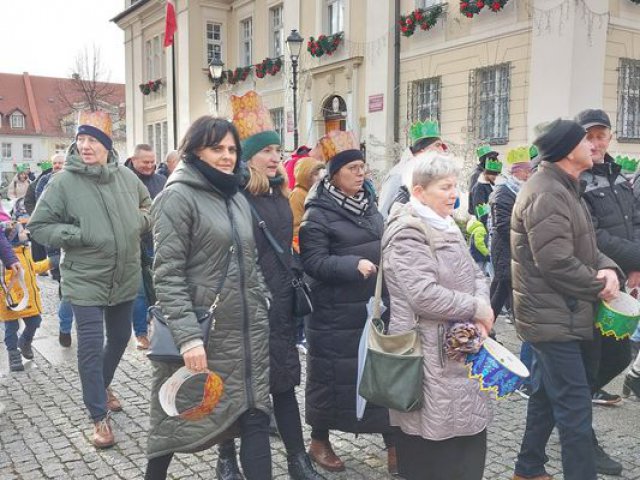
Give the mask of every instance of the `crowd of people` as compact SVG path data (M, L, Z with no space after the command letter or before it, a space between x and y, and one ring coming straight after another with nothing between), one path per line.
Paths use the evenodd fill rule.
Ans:
M41 320L42 306L35 276L47 271L60 283L59 342L64 349L72 345L71 328L75 321L82 397L93 426L92 444L107 449L118 441L110 417L125 407L111 385L133 331L138 350L151 348L147 308L154 305L161 311L183 363L150 359L152 374L146 480L164 480L174 456L217 447L216 477L225 480L271 480L270 430L276 427L286 449L288 474L295 480L323 480L321 471L342 472L347 465L330 439L332 431L382 435L389 473L410 480L482 480L494 404L462 360L445 355L444 341L453 322L467 322L482 339L496 336L494 322L506 311L523 342L520 357L532 374L518 392L528 400L526 427L512 479L552 480L546 469L546 444L555 426L560 434L564 479L595 480L600 472L619 476L624 466L604 452L592 425L592 404L616 405L623 399L603 389L634 362L625 377L623 395L640 397L640 333L622 340L602 335L594 325L596 303L615 299L620 289L640 287L640 182L625 175L607 151L612 137L610 119L602 110L583 110L572 120L559 119L539 127L534 143L507 151L504 163L489 145L477 149L478 165L469 179L461 178L461 160L451 155L435 121L416 122L410 129L411 146L382 182L379 196L367 173L366 157L352 132L328 132L314 148L302 147L283 165L280 139L258 94L251 92L232 99L233 121L205 115L191 124L179 146L157 169L153 147L141 143L123 163L112 145L110 115L100 112L82 112L75 139L65 156L55 155L30 182L26 171L18 171L9 192L24 201L24 210L16 203L10 215L1 211L0 260L5 267L0 313L12 373L24 370L23 359L33 359L32 341ZM423 352L422 408L401 412L369 402L361 419L356 413L359 344L368 318L367 306L384 267L382 298L388 308L381 318L390 335L417 329ZM160 398L163 386L184 366L192 374L216 372L225 387L216 407L198 420L168 413ZM296 391L302 380L298 345L306 349L305 421L312 428L307 449ZM310 284L311 313L302 316L295 307L301 284ZM467 180L469 193L463 225L453 219L455 210L463 208L458 186ZM191 385L186 391L197 404L203 388ZM201 321L214 314L210 329L203 335Z

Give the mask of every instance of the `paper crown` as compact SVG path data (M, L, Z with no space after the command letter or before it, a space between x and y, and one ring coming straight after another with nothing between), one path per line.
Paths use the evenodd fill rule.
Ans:
M261 97L254 91L250 91L241 96L231 95L231 103L233 114L233 122L237 129L241 140L244 140L249 137L265 131L273 131L274 127L269 110L263 105Z
M640 159L636 159L626 156L622 156L618 155L614 160L616 164L620 165L622 171L626 173L633 173L637 170Z
M329 132L321 138L319 139L318 144L314 150L314 157L320 159L326 163L330 161L333 157L342 152L349 150L359 150L360 146L353 133L349 131L342 131L336 130Z
M95 128L99 130L109 137L112 137L112 122L110 114L108 112L100 111L80 111L78 117L78 126L87 125Z
M538 150L536 146L532 144L529 148L529 151L530 157L532 160L536 158L539 154Z
M45 160L40 163L39 166L43 171L50 169L53 167L53 163L49 160Z
M484 170L487 171L495 173L501 173L503 165L502 162L497 159L492 158L488 158L485 163L485 165Z
M476 153L478 158L480 158L491 153L495 154L496 157L499 154L491 148L491 146L489 145L481 145L477 148Z
M17 173L21 173L25 172L29 169L29 165L26 163L22 163L24 164L18 164L16 167L16 171Z
M410 137L412 145L418 141L425 138L440 138L440 131L438 121L434 120L428 120L424 122L419 121L411 125L410 130Z
M527 146L521 146L508 151L506 160L507 164L512 165L519 163L525 163L530 162L531 158L530 153L530 148Z

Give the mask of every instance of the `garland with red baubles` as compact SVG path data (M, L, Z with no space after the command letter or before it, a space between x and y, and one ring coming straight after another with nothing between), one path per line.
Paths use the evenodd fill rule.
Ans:
M441 5L437 5L427 9L416 9L408 15L401 15L400 17L399 24L402 35L406 37L411 37L414 33L417 26L419 25L421 30L429 30L434 26L443 13L443 9Z
M480 13L480 11L486 7L495 13L496 13L503 9L509 0L460 0L460 12L469 19Z
M323 34L320 35L317 40L312 36L307 43L307 51L314 57L318 58L326 54L330 56L334 53L343 41L344 34L342 31L328 36Z

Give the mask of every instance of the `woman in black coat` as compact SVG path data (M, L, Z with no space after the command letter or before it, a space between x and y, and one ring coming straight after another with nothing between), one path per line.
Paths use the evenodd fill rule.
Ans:
M355 149L342 151L329 160L326 178L313 188L305 204L306 210L300 229L300 248L305 272L312 278L312 298L314 310L306 329L308 345L305 421L312 427L310 455L317 464L330 471L342 471L346 466L333 450L329 438L329 431L333 429L348 432L375 433L389 433L388 409L369 404L361 421L356 421L356 389L359 341L367 318L366 304L374 293L377 269L380 259L380 244L383 231L383 220L364 184L365 164L361 151ZM390 469L395 470L395 450L391 444L389 435L385 435L385 442L389 450Z

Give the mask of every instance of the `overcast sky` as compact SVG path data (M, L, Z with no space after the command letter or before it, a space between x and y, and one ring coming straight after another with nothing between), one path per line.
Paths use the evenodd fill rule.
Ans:
M103 67L109 72L109 81L124 83L124 32L109 20L125 9L125 0L0 0L0 29L2 36L0 43L0 72L9 73L21 73L26 71L33 75L61 77L68 77L71 73L75 56L86 46L90 51L94 43L100 50Z

